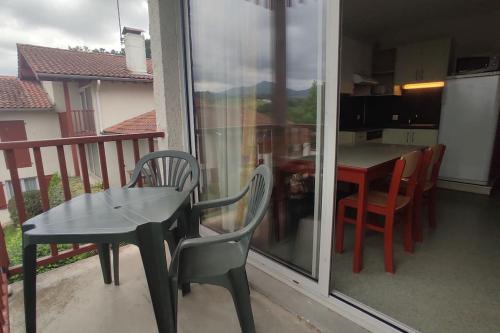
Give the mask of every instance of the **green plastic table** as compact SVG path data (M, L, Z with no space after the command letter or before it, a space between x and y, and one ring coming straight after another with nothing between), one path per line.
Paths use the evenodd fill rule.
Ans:
M171 187L158 187L154 188L123 188L111 189L98 193L81 195L27 221L22 226L23 238L24 293L26 333L36 333L36 244L67 243L96 243L99 249L105 283L111 283L109 244L123 242L134 244L139 247L154 309L159 332L176 332L176 319L174 315L173 294L170 283L165 255L164 234L188 207L190 191L178 191Z

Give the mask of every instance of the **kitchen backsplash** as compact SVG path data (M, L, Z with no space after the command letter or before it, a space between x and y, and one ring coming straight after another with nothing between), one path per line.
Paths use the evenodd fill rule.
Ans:
M438 128L440 119L441 105L442 89L427 89L421 90L405 91L402 96L353 96L341 94L340 103L340 129L369 128L403 127L410 124L433 125Z

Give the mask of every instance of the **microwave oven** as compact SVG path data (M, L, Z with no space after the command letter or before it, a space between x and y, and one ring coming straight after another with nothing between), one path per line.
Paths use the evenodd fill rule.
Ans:
M476 56L472 57L462 57L457 59L456 68L456 73L459 74L480 73L485 72L496 71L500 70L499 61L499 56Z

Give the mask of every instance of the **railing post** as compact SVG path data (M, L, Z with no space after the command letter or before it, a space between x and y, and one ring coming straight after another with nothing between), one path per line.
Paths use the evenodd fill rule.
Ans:
M148 140L149 146L149 152L154 152L155 150L154 144L154 140L153 138L149 138Z
M125 169L123 152L122 141L118 140L116 143L117 155L119 172L120 176L121 186L125 186L126 182Z
M107 169L107 163L106 159L104 142L99 142L98 145L99 154L101 170L102 177L103 181L103 185L104 189L108 189L109 187L109 181Z
M5 154L6 164L9 170L15 199L16 207L20 223L22 224L26 219L26 213L24 201L16 162L15 153L13 149L9 149L4 152Z
M48 186L44 171L43 162L40 149L39 147L34 147L33 150L38 181L39 185L40 193L42 204L42 209L44 212L49 211L50 207L48 195ZM58 249L55 243L50 245L52 255L54 256L58 254Z
M60 168L61 178L63 189L65 201L67 201L71 199L71 193L69 185L69 181L68 176L66 163L64 150L64 146L58 144L57 148L59 164Z
M85 145L83 144L78 144L79 154L80 158L81 170L83 180L84 190L87 193L91 193L91 189L90 185L88 169L85 149Z
M133 139L133 143L134 159L134 163L137 164L140 158L139 146L138 139ZM143 176L139 176L137 183L138 187L142 187L143 186L142 177Z

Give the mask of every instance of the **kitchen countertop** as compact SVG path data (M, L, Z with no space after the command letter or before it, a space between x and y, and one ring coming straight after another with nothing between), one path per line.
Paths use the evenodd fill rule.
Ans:
M345 132L365 132L382 130L387 129L424 129L435 130L439 129L439 126L435 124L411 124L409 125L392 125L383 127L371 128L362 128L364 127L356 128L344 128L340 129L340 131Z

